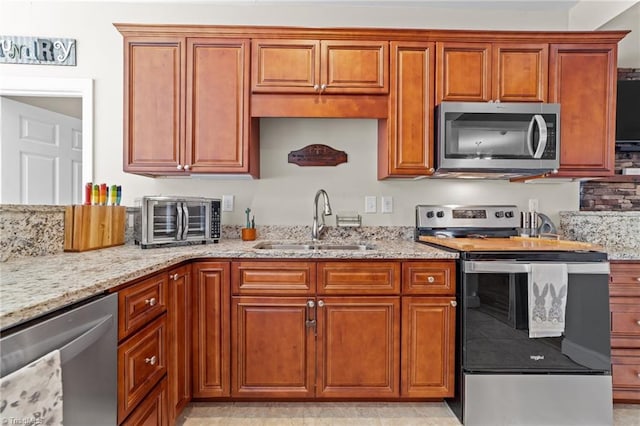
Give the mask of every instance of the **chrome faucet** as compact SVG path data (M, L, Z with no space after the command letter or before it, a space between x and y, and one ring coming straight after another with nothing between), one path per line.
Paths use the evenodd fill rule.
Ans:
M314 211L312 229L312 240L317 241L321 236L324 230L325 225L325 221L324 219L325 215L331 215L332 213L327 192L323 189L317 190L314 200ZM323 209L320 216L321 220L320 225L318 222L318 201L321 194L323 197Z

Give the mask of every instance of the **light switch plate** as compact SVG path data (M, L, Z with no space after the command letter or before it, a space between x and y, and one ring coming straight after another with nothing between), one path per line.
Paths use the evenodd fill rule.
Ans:
M234 209L234 196L232 195L223 195L222 198L222 211L225 212L232 212Z
M365 196L365 213L376 213L377 209L376 203L377 204L376 196Z
M381 212L384 213L392 213L393 211L393 197L389 196L382 196L381 199Z

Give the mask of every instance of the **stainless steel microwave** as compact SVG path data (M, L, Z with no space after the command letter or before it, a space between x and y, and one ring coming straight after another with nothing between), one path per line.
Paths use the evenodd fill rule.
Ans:
M560 163L560 105L540 103L514 103L442 102L437 109L437 173L457 172L532 174L542 173L557 170Z
M136 210L134 218L134 233L135 243L145 248L174 245L202 244L219 241L221 230L221 200L216 198L168 196L146 196L136 200Z

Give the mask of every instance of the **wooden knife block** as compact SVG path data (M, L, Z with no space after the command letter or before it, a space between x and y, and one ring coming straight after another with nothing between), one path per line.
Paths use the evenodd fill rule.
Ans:
M83 205L66 206L65 215L64 251L78 252L115 246L125 244L126 206L105 206Z

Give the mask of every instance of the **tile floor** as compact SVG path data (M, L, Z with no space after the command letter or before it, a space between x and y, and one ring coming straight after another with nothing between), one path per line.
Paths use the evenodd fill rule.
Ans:
M437 402L427 403L393 403L357 402L353 403L331 402L322 403L306 402L234 402L228 403L206 402L196 402L188 405L177 422L177 426L252 426L257 425L280 426L435 426L461 425L444 403ZM614 408L614 426L640 426L640 405L616 404Z

